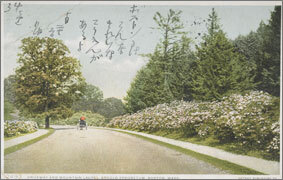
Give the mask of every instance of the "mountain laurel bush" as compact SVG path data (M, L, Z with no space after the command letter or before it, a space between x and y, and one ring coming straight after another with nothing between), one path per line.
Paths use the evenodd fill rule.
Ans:
M174 131L183 133L184 137L198 136L202 138L213 136L218 139L220 143L236 142L245 148L261 150L276 156L279 155L280 149L280 142L279 107L278 98L261 91L251 91L243 95L239 94L234 94L230 96L224 97L220 101L206 102L196 102L174 101L169 104L160 104L156 106L147 108L136 113L120 116L113 118L107 126L110 127L115 127L140 131L147 131L152 132L160 130L170 132Z

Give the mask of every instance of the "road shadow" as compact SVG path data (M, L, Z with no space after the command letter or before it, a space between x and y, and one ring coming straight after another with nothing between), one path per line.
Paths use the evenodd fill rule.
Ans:
M70 126L56 125L51 125L51 127L55 130L65 130L76 129L76 126Z
M55 130L64 130L75 129L77 128L52 128Z

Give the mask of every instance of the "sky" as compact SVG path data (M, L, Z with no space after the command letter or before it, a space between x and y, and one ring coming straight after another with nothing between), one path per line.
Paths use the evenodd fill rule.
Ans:
M113 97L124 99L132 81L139 69L146 64L147 59L140 55L153 52L156 45L160 40L162 34L157 30L153 17L156 12L166 15L169 9L178 10L182 10L181 19L184 24L184 30L188 32L188 36L192 38L196 44L201 40L197 33L205 34L206 30L204 21L208 16L212 8L215 8L219 18L223 29L226 33L228 38L234 39L239 35L246 35L251 31L255 31L258 27L261 21L267 22L270 17L270 13L274 8L274 4L270 3L264 4L255 4L261 2L251 2L249 5L229 4L224 5L203 3L196 4L181 2L181 5L176 2L164 3L166 2L151 3L135 2L106 2L102 3L86 2L48 2L18 2L5 2L1 13L2 33L1 41L3 54L1 58L2 78L5 78L14 73L17 63L17 55L20 51L21 39L32 36L45 37L52 37L63 41L70 51L70 56L76 57L80 62L82 66L81 71L87 82L99 87L103 92L104 98Z

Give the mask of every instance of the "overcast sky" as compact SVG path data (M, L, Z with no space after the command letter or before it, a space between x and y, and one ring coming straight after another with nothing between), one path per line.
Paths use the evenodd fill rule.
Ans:
M157 11L164 15L171 9L183 11L181 17L189 36L198 42L197 33L204 33L206 29L203 20L207 19L208 15L214 7L219 17L223 29L227 34L228 38L232 39L236 38L239 34L246 35L251 31L255 31L261 21L267 22L270 17L270 13L274 8L273 4L265 5L260 5L253 2L249 6L245 5L227 5L223 6L206 4L198 5L173 5L171 1L169 5L160 4L150 5L145 3L135 4L138 7L132 8L134 4L127 2L123 2L123 5L109 5L109 2L102 4L87 4L79 2L75 2L60 4L54 4L50 1L43 4L38 4L38 2L21 2L22 6L18 6L13 3L5 5L2 14L2 49L3 55L1 59L2 69L2 77L4 78L14 73L14 70L17 66L16 59L22 39L30 36L49 37L53 34L54 38L61 39L67 45L71 52L71 55L79 59L82 66L82 72L87 82L99 87L103 92L105 98L112 97L123 98L137 72L147 61L138 54L152 53L161 36L160 32L150 27L156 27L152 17ZM110 61L111 51L107 51L108 48L114 52ZM96 60L92 61L92 56L96 56ZM94 38L98 44L95 45ZM111 33L115 36L111 38Z

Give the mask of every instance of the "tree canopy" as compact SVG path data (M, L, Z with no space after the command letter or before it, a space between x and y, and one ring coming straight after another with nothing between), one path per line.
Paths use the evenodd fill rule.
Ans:
M72 109L77 112L80 111L88 111L97 112L98 108L100 104L103 100L103 93L100 89L100 88L91 84L87 84L84 89L82 97L78 100L73 103Z
M112 97L108 98L107 98L101 102L98 108L97 113L101 114L102 115L109 120L110 119L116 116L117 116L121 115L125 113L125 108L123 102L119 99Z
M49 128L49 118L65 118L71 116L72 112L71 108L73 101L77 99L81 96L83 87L85 86L85 81L81 74L79 61L69 55L70 51L63 43L61 40L49 38L30 37L22 39L21 51L18 55L18 60L19 66L16 70L16 77L15 75L16 86L15 90L16 94L16 102L19 109L34 116L45 117L46 128Z

